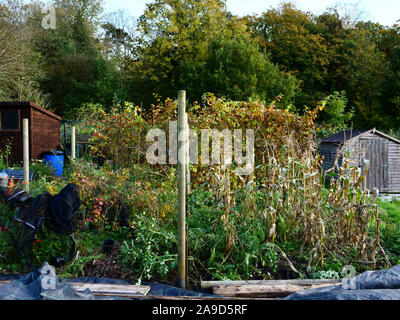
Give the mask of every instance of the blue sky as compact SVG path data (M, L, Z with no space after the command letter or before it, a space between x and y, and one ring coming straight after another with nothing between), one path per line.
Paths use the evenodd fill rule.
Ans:
M400 0L350 0L346 1L330 0L294 0L293 2L299 8L306 11L311 11L315 13L319 13L323 12L325 8L333 6L338 3L358 3L361 10L363 20L369 20L376 21L384 25L391 25L400 19ZM227 0L227 6L228 10L237 15L243 15L257 13L259 14L269 8L278 6L283 1L279 0ZM124 9L128 10L129 14L136 17L140 16L144 11L146 3L152 2L150 0L105 0L105 10L111 12L120 9Z

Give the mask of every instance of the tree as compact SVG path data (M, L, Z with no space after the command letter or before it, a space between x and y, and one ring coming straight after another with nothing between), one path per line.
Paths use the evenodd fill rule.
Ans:
M328 67L329 63L327 47L315 24L314 18L311 14L303 12L290 3L284 3L280 8L267 10L258 17L248 17L248 22L255 38L264 52L270 55L272 62L277 64L286 71L290 71L295 73L296 78L302 81L301 88L302 90L296 100L296 104L301 108L305 105L314 105L319 101L323 99L327 94L324 89L325 83L328 73Z
M296 99L296 106L301 109L305 105L314 105L324 98L336 91L345 91L350 104L356 108L354 120L357 127L386 126L389 121L384 106L391 105L395 109L394 104L388 103L384 93L389 86L387 80L390 73L388 60L378 45L381 37L381 28L378 24L357 22L360 13L352 10L356 14L343 16L339 14L340 8L329 9L318 17L301 11L291 4L283 4L280 8L268 10L259 17L248 17L247 20L255 38L266 53L270 55L271 61L278 64L285 70L294 72L296 78L302 81L301 92ZM397 83L392 79L391 84Z
M121 10L104 15L104 21L101 26L104 31L101 40L102 44L105 48L106 56L111 59L115 59L118 64L123 68L126 61L135 57L136 33L136 20L133 16L128 16Z
M32 47L32 33L27 24L27 17L24 10L24 4L18 1L8 0L0 0L0 100L27 100L41 104L45 104L45 97L39 89L37 79L42 74L38 63L38 58Z
M34 48L40 54L42 67L45 74L40 80L42 90L48 93L51 107L57 114L62 115L73 109L79 108L84 103L100 103L104 105L111 106L115 100L121 101L125 100L125 93L119 72L115 63L105 58L102 53L102 47L96 35L99 24L99 18L101 11L101 3L96 0L59 0L55 3L57 15L57 28L45 30L39 27L42 15L40 10L35 11L31 20L31 26L35 27Z
M327 97L323 101L323 109L319 117L319 133L325 137L335 133L349 128L350 122L354 116L355 108L351 108L347 113L347 109L348 100L344 91L340 92L336 91L333 94Z
M375 41L380 50L385 56L388 62L388 70L385 70L385 77L382 91L383 103L382 101L383 109L383 113L386 118L384 121L386 125L386 128L398 128L400 124L400 48L400 25L395 25L391 28L379 28L376 33Z
M211 92L235 100L261 99L270 102L282 94L282 100L278 103L286 107L292 100L298 89L298 82L293 76L280 71L278 67L272 64L264 53L260 52L257 43L251 41L250 37L242 36L229 37L222 35L216 37L210 42L204 62L194 61L189 61L180 65L180 82L181 86L185 86L193 98L198 100L204 92Z
M359 22L352 28L346 28L343 24L343 20L335 9L331 9L316 18L316 25L328 49L328 76L325 82L325 92L330 93L336 91L346 91L349 102L349 104L355 106L356 111L354 119L355 125L364 128L383 125L383 112L382 114L383 98L382 91L385 79L388 69L387 61L377 45L376 40L379 34L379 29L381 26L375 24Z
M224 1L218 0L156 0L148 5L143 15L138 19L138 40L137 57L133 59L127 68L131 76L131 85L134 102L143 102L148 105L152 100L152 92L165 97L175 96L178 86L177 82L180 77L178 66L186 61L202 61L207 51L209 41L216 35L228 29L229 20Z

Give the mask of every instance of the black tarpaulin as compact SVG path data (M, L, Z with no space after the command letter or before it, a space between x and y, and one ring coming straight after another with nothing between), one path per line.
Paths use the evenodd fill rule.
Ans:
M345 279L343 283L337 286L333 286L306 290L294 293L285 298L288 300L400 300L400 265L398 265L387 269L376 271L367 271L350 279Z

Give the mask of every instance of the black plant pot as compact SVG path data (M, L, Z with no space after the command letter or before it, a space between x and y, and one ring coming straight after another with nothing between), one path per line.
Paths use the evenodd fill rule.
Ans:
M52 257L50 261L50 265L54 266L55 267L59 267L63 265L64 265L65 261L64 258L60 257Z
M115 241L111 239L107 239L103 241L103 243L102 252L106 254L111 253L112 249L114 248L115 242Z

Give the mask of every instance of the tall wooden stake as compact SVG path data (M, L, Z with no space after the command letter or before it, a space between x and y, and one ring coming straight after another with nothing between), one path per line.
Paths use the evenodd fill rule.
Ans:
M178 286L184 289L186 288L186 265L185 261L186 251L186 185L186 157L187 139L185 118L186 108L186 93L183 89L178 92L178 166Z
M187 138L186 157L186 194L190 194L191 193L191 189L190 185L191 181L190 176L190 169L189 164L190 160L190 154L189 149L190 143L189 139L190 129L188 121L188 115L185 111L185 124L187 132Z
M185 156L186 154L185 170L186 178L185 176L186 184L186 197L191 193L190 182L190 169L189 165L190 161L190 129L188 121L188 115L185 111L185 125L187 136L186 134L187 142L186 149ZM189 265L188 257L189 257L188 234L188 227L186 223L185 230L185 247L186 245L185 252L186 256L185 257L185 267L186 269L185 282L187 288L189 285L189 277L188 273ZM190 215L189 207L187 201L186 202L186 216L189 217Z
M74 161L76 157L76 127L74 126L72 126L71 141L71 156Z
M25 189L28 193L29 191L29 120L25 118L23 120L23 163L24 179Z

